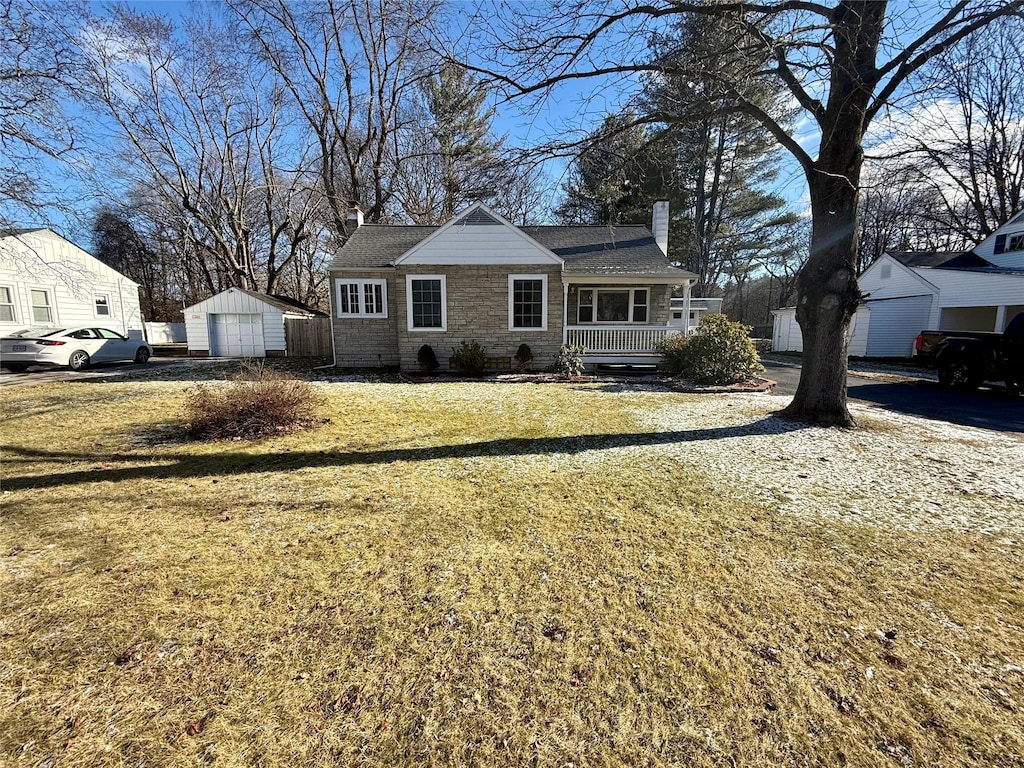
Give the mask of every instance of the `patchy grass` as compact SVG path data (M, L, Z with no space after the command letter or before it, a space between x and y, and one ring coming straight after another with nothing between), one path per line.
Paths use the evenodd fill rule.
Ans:
M1024 761L1024 565L1019 544L954 531L905 532L786 516L656 450L666 439L638 425L636 410L693 398L678 394L522 385L332 385L323 388L331 423L311 432L252 442L189 445L176 438L183 385L140 383L38 386L3 393L4 488L0 573L0 756L23 765L297 765L1012 766ZM613 446L651 446L622 462Z

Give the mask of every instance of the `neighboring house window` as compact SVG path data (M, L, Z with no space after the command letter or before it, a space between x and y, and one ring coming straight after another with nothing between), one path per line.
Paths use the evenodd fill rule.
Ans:
M408 275L407 280L407 295L408 327L409 331L424 330L446 330L446 277L442 275Z
M97 294L94 296L95 308L95 316L98 318L105 318L110 317L111 312L109 296L104 294Z
M14 308L13 293L12 288L5 286L0 286L0 322L14 322L16 317Z
M41 289L30 289L33 322L40 323L52 323L54 319L52 306L49 291Z
M578 322L583 323L595 322L602 323L646 323L648 318L649 296L649 289L601 289L583 289L579 290L578 311Z
M509 285L509 330L547 330L547 279L545 275L510 275L508 279Z
M337 315L342 318L358 317L367 318L387 318L387 287L386 280L380 279L357 280L337 279L336 283L338 300Z
M1008 251L1024 250L1024 233L1009 236Z
M891 278L892 269L891 264L883 264L880 268L880 274L879 272L880 279L886 280Z

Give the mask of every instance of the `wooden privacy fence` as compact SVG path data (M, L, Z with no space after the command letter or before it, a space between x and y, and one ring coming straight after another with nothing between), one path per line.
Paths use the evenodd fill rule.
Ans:
M287 357L332 357L331 318L315 317L310 318L285 318L285 328Z

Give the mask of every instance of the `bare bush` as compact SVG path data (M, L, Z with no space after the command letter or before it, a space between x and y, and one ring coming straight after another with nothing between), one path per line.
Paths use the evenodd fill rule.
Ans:
M256 438L300 430L321 423L316 411L322 402L322 397L310 383L259 364L244 364L241 371L225 384L215 385L201 384L189 389L184 409L187 435L193 439L206 440Z

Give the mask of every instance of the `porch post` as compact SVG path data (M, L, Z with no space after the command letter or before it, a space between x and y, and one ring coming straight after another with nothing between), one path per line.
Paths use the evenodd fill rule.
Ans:
M567 336L568 314L568 295L569 285L567 281L563 279L563 312L562 335L562 344L566 346L568 338Z
M692 281L687 279L684 289L683 318L684 335L689 335L690 331L690 318L691 296L691 289Z
M1006 322L1006 305L1001 305L997 307L994 331L997 332L1002 332Z

